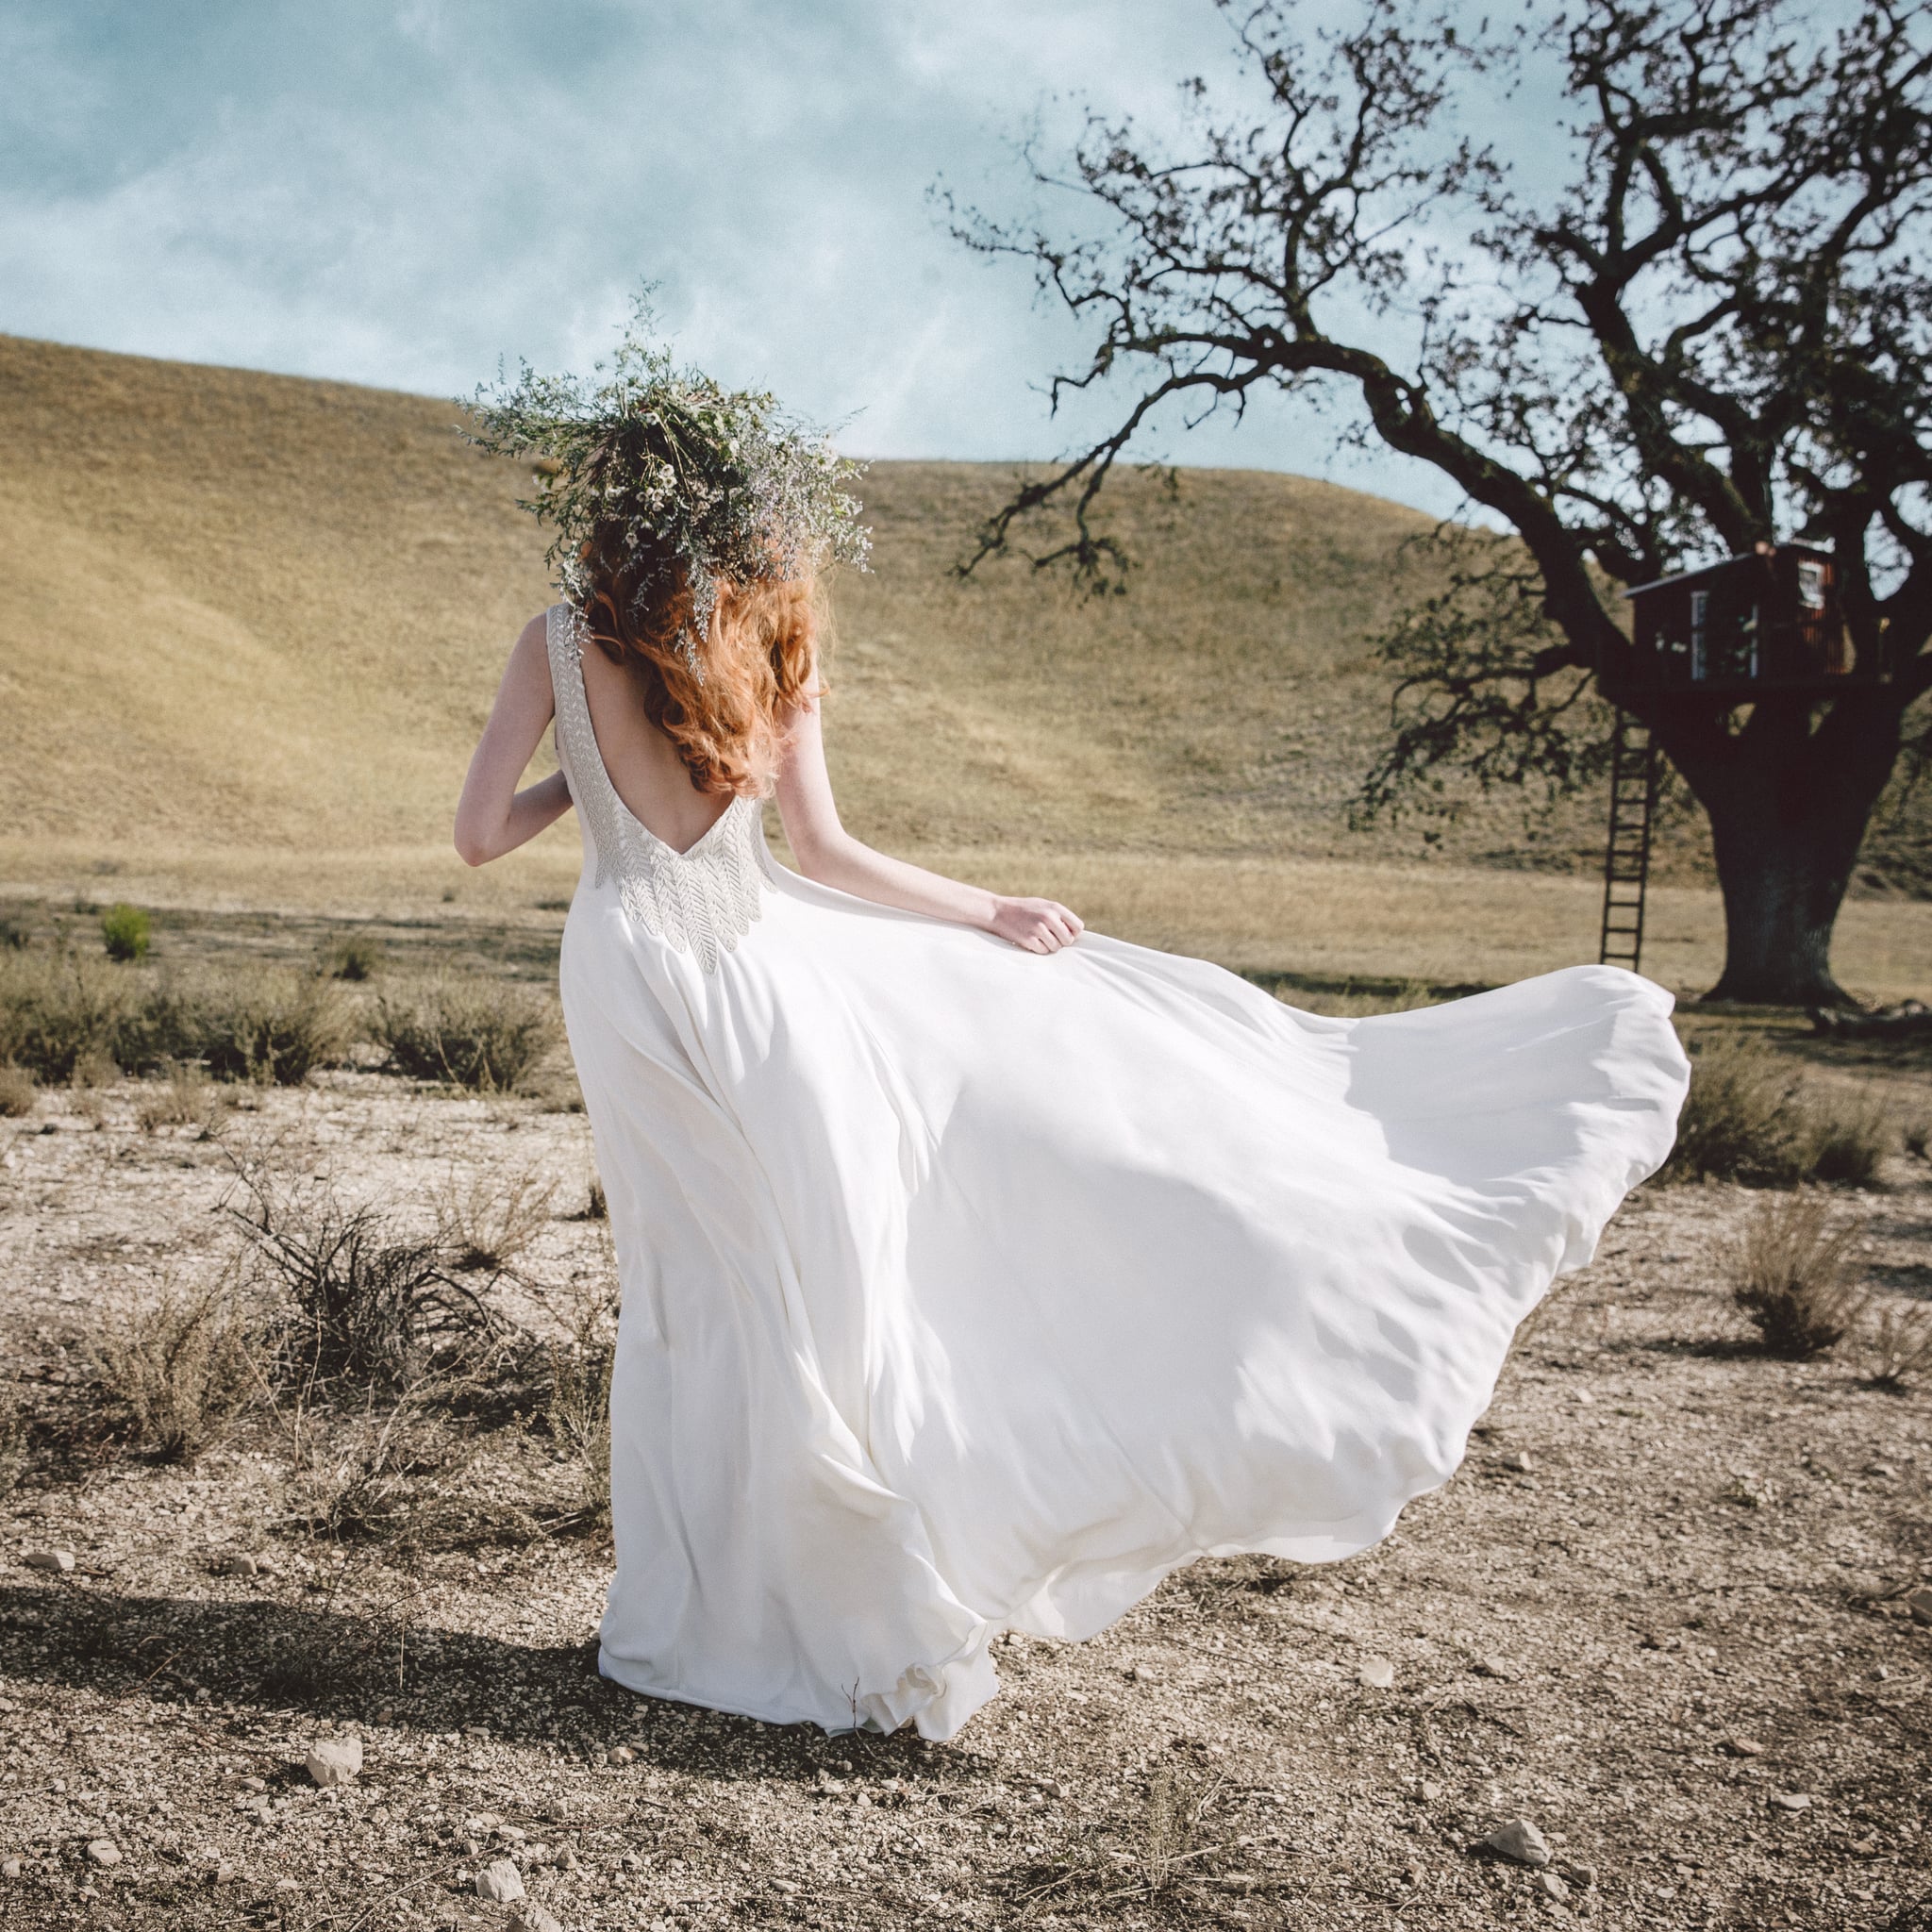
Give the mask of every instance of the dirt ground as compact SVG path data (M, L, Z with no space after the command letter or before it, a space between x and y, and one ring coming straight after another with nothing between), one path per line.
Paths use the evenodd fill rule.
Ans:
M1903 1599L1932 1574L1932 1395L1872 1388L1852 1347L1803 1365L1751 1349L1718 1281L1719 1246L1749 1198L1732 1187L1646 1187L1524 1333L1463 1470L1374 1551L1320 1570L1260 1559L1197 1563L1091 1643L1006 1642L1001 1694L952 1744L774 1727L637 1699L593 1674L608 1548L568 1507L572 1480L524 1372L407 1424L423 1432L393 1520L358 1538L314 1533L317 1455L385 1418L260 1411L192 1466L157 1463L104 1432L88 1350L116 1310L167 1284L211 1279L239 1239L227 1214L238 1157L427 1219L455 1176L527 1174L558 1184L549 1220L493 1294L530 1334L555 1334L610 1281L605 1225L584 1215L591 1161L584 1119L525 1101L454 1098L366 1072L246 1096L216 1124L140 1124L141 1085L47 1095L0 1130L0 1356L29 1433L0 1512L0 1917L8 1927L508 1925L516 1907L478 1897L475 1874L508 1858L532 1901L567 1928L739 1925L1277 1926L1922 1927L1932 1924L1932 1637ZM1845 1202L1868 1220L1860 1260L1882 1296L1932 1299L1932 1169L1901 1154L1881 1190ZM364 1757L353 1785L319 1790L304 1766L313 1742L353 1735ZM1513 1818L1541 1827L1553 1862L1536 1871L1484 1850L1485 1835ZM1924 1075L1900 1083L1900 1105L1924 1106ZM71 1574L28 1564L68 1551Z

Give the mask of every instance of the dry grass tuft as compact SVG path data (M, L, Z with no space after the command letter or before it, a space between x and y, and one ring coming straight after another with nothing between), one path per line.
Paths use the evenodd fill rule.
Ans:
M192 1461L218 1440L265 1388L272 1345L258 1312L244 1303L231 1280L197 1290L169 1289L110 1327L93 1348L103 1392L128 1411L142 1442L166 1461Z
M1750 1186L1786 1188L1809 1180L1857 1186L1871 1186L1891 1144L1892 1125L1878 1096L1815 1092L1798 1071L1756 1041L1726 1040L1704 1042L1693 1058L1691 1081L1666 1173L1679 1178L1734 1180Z
M1856 1279L1850 1254L1861 1224L1846 1219L1835 1226L1827 1198L1814 1192L1801 1191L1764 1200L1754 1207L1726 1257L1733 1300L1754 1322L1769 1352L1790 1358L1806 1358L1833 1347L1855 1325L1864 1298Z
M111 1053L129 1019L138 976L117 972L106 959L28 949L0 952L0 1059L27 1071L44 1086L65 1085L74 1079L76 1070Z
M317 970L324 977L352 983L362 983L374 978L383 966L383 950L379 942L366 936L351 934L338 939L324 950L318 959Z
M356 1035L353 1018L341 993L330 984L296 972L267 970L249 975L208 975L190 989L183 1001L187 1038L180 1044L193 1048L172 1057L203 1061L214 1078L298 1086L317 1068L340 1063Z
M440 1480L457 1474L465 1458L457 1437L425 1417L422 1391L408 1393L382 1411L372 1402L359 1414L298 1409L293 1420L288 1494L291 1513L311 1540L391 1541L418 1533L441 1498Z
M577 1466L582 1515L596 1524L608 1521L610 1498L610 1391L615 1357L618 1307L616 1296L594 1291L583 1294L572 1312L570 1340L548 1348L551 1383L546 1416L553 1437L565 1456Z
M0 954L0 1059L21 1066L47 1085L112 1078L119 1072L141 1075L196 1061L217 1079L298 1085L316 1068L341 1061L354 1037L353 1016L338 988L287 969L206 970L181 977L116 968L108 962L73 954L29 951Z
M199 1064L192 1062L169 1067L163 1079L140 1097L135 1110L140 1128L151 1133L163 1126L191 1126L198 1129L196 1139L208 1140L215 1137L226 1114L227 1099L223 1090L212 1082Z
M1883 1092L1835 1092L1813 1103L1811 1110L1810 1175L1821 1182L1866 1189L1876 1184L1884 1159L1894 1146L1894 1125Z
M345 1692L396 1692L404 1689L413 1650L409 1639L427 1586L420 1576L396 1576L384 1568L377 1554L352 1545L330 1552L320 1563L307 1563L276 1591L288 1621L262 1673L261 1690L270 1701L300 1704L340 1698Z
M9 1065L0 1065L0 1118L20 1118L31 1113L36 1103L37 1090L31 1074L25 1068Z
M558 1184L541 1179L533 1169L506 1175L486 1170L462 1179L453 1166L440 1192L438 1203L439 1239L457 1271L501 1273L511 1267L548 1223Z
M1898 1393L1932 1375L1932 1308L1922 1307L1907 1308L1888 1306L1878 1310L1863 1334L1868 1381L1874 1386Z
M528 989L487 980L460 981L441 977L404 994L380 998L373 1031L397 1070L415 1078L443 1082L483 1092L508 1091L525 1079L556 1043L559 1033L552 1002Z
M1188 1864L1201 1857L1208 1848L1198 1842L1203 1818L1215 1790L1187 1770L1164 1763L1153 1773L1144 1812L1138 1865L1148 1893L1158 1896L1171 1890Z

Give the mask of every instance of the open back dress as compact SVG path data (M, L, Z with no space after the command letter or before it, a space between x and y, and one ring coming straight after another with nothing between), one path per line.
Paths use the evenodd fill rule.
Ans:
M1075 1640L1095 1632L1195 1557L1254 1551L1315 1563L1360 1551L1457 1467L1520 1323L1561 1272L1582 1266L1621 1198L1665 1159L1689 1073L1661 988L1620 969L1580 966L1427 1009L1346 1021L1296 1011L1222 968L1091 934L1045 958L966 926L880 906L802 878L772 857L757 800L740 798L684 853L657 839L624 806L601 761L581 676L582 622L562 604L547 619L559 755L584 835L585 864L561 942L561 1000L611 1217L623 1300L610 1407L616 1571L600 1633L603 1674L639 1691L770 1720L953 1734L998 1688L990 1644L1005 1629Z

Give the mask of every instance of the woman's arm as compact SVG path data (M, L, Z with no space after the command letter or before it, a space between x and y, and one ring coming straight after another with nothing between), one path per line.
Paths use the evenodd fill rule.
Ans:
M1084 928L1081 920L1064 906L1043 898L1008 898L880 854L848 834L841 823L824 761L820 716L816 702L794 712L787 753L777 779L777 802L786 835L802 872L811 879L873 902L976 926L1036 953L1051 953L1074 941Z
M456 815L454 841L458 853L468 865L479 866L528 841L570 808L571 799L561 771L520 791L515 789L553 716L554 705L547 657L545 618L538 616L525 626L513 648L489 720L471 762Z

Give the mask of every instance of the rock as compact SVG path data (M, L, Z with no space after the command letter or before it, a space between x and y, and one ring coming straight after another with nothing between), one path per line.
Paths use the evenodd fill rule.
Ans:
M1540 1871L1536 1882L1545 1896L1555 1903L1561 1905L1569 1903L1571 1895L1570 1888L1563 1878L1554 1871Z
M608 1749L606 1754L606 1762L615 1767L635 1762L636 1754L630 1747L619 1745Z
M1483 1844L1499 1856L1513 1862L1535 1868L1546 1867L1551 1859L1551 1848L1540 1829L1530 1821L1520 1819L1507 1822L1494 1829L1482 1840Z
M265 1576L274 1574L274 1565L269 1557L242 1553L230 1553L220 1559L216 1566L217 1574L249 1577Z
M307 1773L316 1786L327 1788L346 1786L353 1783L361 1771L363 1762L362 1745L359 1737L317 1740L308 1746L306 1757Z
M561 1924L555 1916L535 1902L526 1899L514 1907L508 1922L508 1932L564 1932Z
M1526 1451L1517 1450L1506 1454L1501 1459L1503 1468L1511 1472L1525 1474L1533 1472L1535 1462Z
M1391 1689L1395 1679L1395 1668L1391 1660L1380 1655L1369 1655L1360 1659L1357 1674L1359 1682L1367 1687L1381 1690Z
M1907 1593L1904 1601L1913 1620L1919 1624L1932 1625L1932 1588L1920 1587Z
M1135 1663L1127 1674L1133 1682L1146 1684L1158 1683L1160 1674L1157 1669L1145 1663Z
M1589 1389L1580 1389L1574 1391L1573 1399L1578 1406L1594 1406L1595 1398Z
M25 1555L23 1560L27 1568L62 1574L72 1574L75 1567L75 1557L72 1552L61 1549L36 1550Z
M211 1874L212 1882L218 1885L233 1882L239 1875L239 1868L232 1862L226 1859L221 1859L214 1867Z
M20 1877L23 1867L20 1857L8 1857L0 1861L0 1876L9 1880Z
M1475 1674L1504 1682L1513 1681L1513 1674L1502 1661L1491 1657L1483 1657L1473 1660L1472 1668Z
M1773 1792L1768 1794L1768 1803L1774 1807L1794 1813L1806 1811L1812 1807L1814 1800L1810 1794L1802 1792Z
M1439 1802L1442 1795L1442 1788L1440 1783L1432 1780L1424 1780L1421 1786L1421 1795L1424 1802L1431 1804Z
M481 1898L499 1903L507 1903L522 1900L525 1895L523 1880L517 1866L508 1858L500 1858L485 1866L476 1873L474 1883L476 1894Z
M1764 1754L1765 1747L1761 1741L1743 1736L1734 1736L1724 1739L1721 1748L1730 1755L1746 1757L1757 1757Z
M111 1868L121 1862L123 1856L117 1845L108 1839L98 1839L90 1842L86 1849L88 1858L95 1865L104 1869Z

